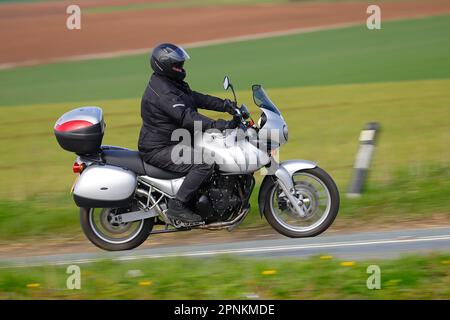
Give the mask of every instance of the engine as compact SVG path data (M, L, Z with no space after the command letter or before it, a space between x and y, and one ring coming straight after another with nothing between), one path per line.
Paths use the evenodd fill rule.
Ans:
M233 214L239 210L242 204L242 199L239 191L243 182L241 175L221 175L215 173L207 184L200 189L196 204L196 210L207 222L220 221L225 221L230 218Z

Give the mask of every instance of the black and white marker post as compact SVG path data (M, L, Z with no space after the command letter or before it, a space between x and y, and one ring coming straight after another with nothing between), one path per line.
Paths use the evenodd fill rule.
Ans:
M379 123L372 122L366 124L360 134L359 140L360 142L360 147L356 156L354 167L354 171L352 180L347 193L347 197L351 198L355 198L360 196L362 192L363 187L371 162L374 153L376 137L380 127Z

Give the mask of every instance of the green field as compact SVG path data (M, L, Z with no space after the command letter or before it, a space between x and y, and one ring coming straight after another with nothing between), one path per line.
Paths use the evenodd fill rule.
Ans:
M248 89L254 82L259 82L267 87L273 88L396 81L432 79L445 79L450 77L450 43L447 38L450 27L450 16L392 22L385 22L381 31L370 31L364 26L332 30L219 45L190 49L189 53L192 59L187 63L189 81L193 88L209 92L219 90L224 75L228 73L237 88ZM73 62L13 69L0 72L0 106L9 105L25 105L55 102L71 102L119 99L140 97L146 84L150 71L147 54L110 59Z
M365 122L380 121L382 129L367 192L361 199L349 201L344 198L337 224L356 220L362 223L380 223L430 217L440 213L450 219L450 153L448 146L450 135L450 45L448 38L450 18L445 16L432 18L385 23L381 31L368 32L364 27L358 27L220 45L189 50L192 59L189 63L189 77L193 88L226 96L225 92L218 91L224 74L229 74L237 89L240 101L247 103L258 116L249 96L250 84L256 82L263 84L274 102L279 106L288 123L290 142L280 150L281 159L302 158L316 161L335 178L343 195L349 182L359 131ZM48 236L57 232L66 235L79 233L77 210L70 200L69 190L75 175L70 171L75 156L60 149L52 133L53 123L64 112L80 105L99 105L104 109L107 126L104 143L135 148L140 125L139 100L148 77L147 56L138 56L67 63L0 71L0 146L4 151L0 156L0 239L12 239L27 236ZM245 226L261 225L257 212L256 191L252 200L253 210Z
M354 261L340 261L328 256L313 257L306 260L282 259L265 260L231 257L227 256L197 260L184 258L149 260L122 263L107 261L81 266L81 288L77 290L68 290L66 284L66 266L0 269L0 299L241 299L450 299L449 256L436 254L423 257L405 257L396 260ZM377 265L380 269L380 289L369 290L366 285L369 275L366 269L371 265Z

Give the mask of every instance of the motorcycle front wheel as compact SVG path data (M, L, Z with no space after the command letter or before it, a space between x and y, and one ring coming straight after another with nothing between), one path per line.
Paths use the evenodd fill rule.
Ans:
M338 213L340 200L337 187L333 180L325 171L317 167L312 169L304 170L294 173L293 177L295 193L305 214L302 218L293 208L288 199L277 182L273 182L273 185L269 188L265 198L266 200L264 215L271 226L280 233L286 236L295 238L316 236L328 229L335 219Z
M84 233L89 240L95 245L100 248L109 251L114 251L129 250L137 247L147 239L153 227L154 219L148 219L125 223L116 223L111 219L115 214L122 213L120 208L80 208L80 223Z

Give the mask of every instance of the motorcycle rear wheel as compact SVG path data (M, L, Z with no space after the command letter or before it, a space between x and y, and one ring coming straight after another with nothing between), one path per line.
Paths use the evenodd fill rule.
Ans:
M112 223L109 218L114 212L115 208L80 208L80 223L83 231L87 238L95 245L103 250L112 251L116 251L129 250L137 247L143 243L148 237L153 228L154 222L152 218L124 224ZM97 216L99 212L99 218Z

